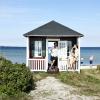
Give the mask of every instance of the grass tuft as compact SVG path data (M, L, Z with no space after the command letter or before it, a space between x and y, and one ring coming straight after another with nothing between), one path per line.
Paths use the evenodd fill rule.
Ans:
M78 88L80 95L89 95L100 96L100 79L97 77L100 76L99 72L100 73L98 70L82 70L80 74L71 72L62 72L56 77L59 79L63 82L67 84L71 85L77 88ZM94 74L95 72L95 76Z

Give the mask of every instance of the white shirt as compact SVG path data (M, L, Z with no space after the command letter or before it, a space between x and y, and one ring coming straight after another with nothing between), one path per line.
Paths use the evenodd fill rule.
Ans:
M91 55L89 59L92 60L93 60L94 57L92 56Z
M56 57L58 56L58 48L56 47L57 48L52 48L51 52L51 56Z

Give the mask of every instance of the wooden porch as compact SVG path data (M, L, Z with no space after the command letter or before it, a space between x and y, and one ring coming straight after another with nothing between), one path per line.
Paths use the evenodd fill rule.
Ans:
M47 64L46 59L28 59L28 65L31 71L43 71L47 72L48 67ZM62 59L62 63L61 61L59 66L58 64L59 71L79 71L80 70L78 66L78 62L77 61L75 69L70 69L70 67L68 63L68 59L64 59L63 61Z

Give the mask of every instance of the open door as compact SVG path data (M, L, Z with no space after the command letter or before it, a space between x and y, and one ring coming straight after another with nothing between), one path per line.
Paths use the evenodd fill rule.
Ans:
M58 68L58 41L48 41L48 70L47 68L48 72L57 72Z
M67 56L68 52L67 54L68 49L67 51L67 45L68 41L59 41L59 51L58 60L59 70L61 71L65 70L66 72L67 68L67 64L68 60L67 62L68 59L67 58L68 54Z

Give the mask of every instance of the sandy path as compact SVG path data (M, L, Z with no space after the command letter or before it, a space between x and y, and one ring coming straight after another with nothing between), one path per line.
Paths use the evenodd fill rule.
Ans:
M81 95L83 96L77 95L77 91L76 93L77 90L71 86L67 85L66 85L62 83L57 79L56 79L53 77L47 77L47 78L37 82L36 85L37 85L36 90L31 91L30 94L32 96L32 100L100 100L99 98L91 96L87 96Z

